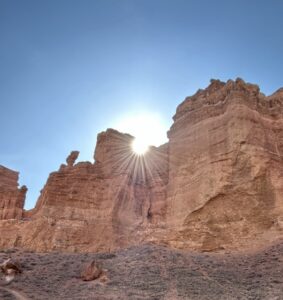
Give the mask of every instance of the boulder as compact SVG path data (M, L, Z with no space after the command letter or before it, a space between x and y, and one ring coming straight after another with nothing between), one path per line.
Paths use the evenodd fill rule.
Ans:
M94 259L93 261L86 266L84 268L82 272L81 273L81 279L84 281L91 281L99 278L102 274L102 269L99 265Z

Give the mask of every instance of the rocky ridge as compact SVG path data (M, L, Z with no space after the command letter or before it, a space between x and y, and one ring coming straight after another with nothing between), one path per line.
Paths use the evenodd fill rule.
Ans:
M41 251L59 250L88 252L95 251L111 251L118 248L149 242L185 249L194 249L204 251L215 251L225 249L238 250L275 241L283 235L283 93L282 89L267 97L260 92L258 86L246 83L240 79L225 83L214 79L205 90L200 90L194 95L185 99L178 107L168 134L169 142L157 148L153 146L145 156L134 155L130 147L133 137L111 129L98 135L94 158L95 162L75 162L79 155L78 151L73 151L58 171L51 173L34 209L30 211L23 211L23 201L18 203L21 214L10 213L2 214L0 243L1 247L19 247ZM16 205L2 197L0 203L3 211L13 210Z

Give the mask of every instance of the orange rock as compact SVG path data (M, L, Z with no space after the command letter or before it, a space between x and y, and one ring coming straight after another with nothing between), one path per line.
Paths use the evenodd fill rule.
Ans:
M13 171L0 165L0 220L11 219L20 219L22 218L24 202L25 202L25 197L27 190L26 186L22 186L19 190L18 185L18 172Z
M273 241L283 236L283 93L281 89L269 97L264 96L256 85L246 83L240 79L226 83L213 79L208 88L199 91L178 106L173 124L168 132L169 143L158 147L153 147L143 156L135 156L131 150L132 136L108 129L98 135L94 157L95 163L85 162L74 164L79 152L72 152L67 159L68 166L62 165L58 171L51 173L34 209L23 213L24 220L4 220L0 222L0 247L17 246L42 251L58 250L71 251L106 251L147 242L162 243L173 247L211 251L221 249L240 249ZM16 202L5 203L5 211L13 211ZM9 173L3 182L11 181ZM15 219L16 213L9 213ZM12 181L15 186L15 174Z
M79 155L79 151L72 151L68 157L67 157L66 161L68 166L73 166L75 162Z
M102 274L102 270L100 266L98 265L96 261L92 261L91 263L84 268L81 274L81 279L84 281L91 281L99 278Z
M172 235L172 245L208 250L227 248L239 248L243 245L265 241L282 235L277 222L283 217L283 153L282 149L283 139L283 96L281 92L266 98L259 90L257 86L245 83L242 79L225 83L213 80L208 88L187 99L178 106L173 125L168 133L169 139L169 182L167 190L167 202L168 208L167 219L169 227L177 229Z

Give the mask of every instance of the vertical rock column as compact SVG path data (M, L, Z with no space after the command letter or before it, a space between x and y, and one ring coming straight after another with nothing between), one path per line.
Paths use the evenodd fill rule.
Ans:
M21 188L18 188L18 177L19 173L4 167L0 165L0 220L11 219L21 219L23 212L23 207L25 202L25 198L27 190L26 186L22 186Z

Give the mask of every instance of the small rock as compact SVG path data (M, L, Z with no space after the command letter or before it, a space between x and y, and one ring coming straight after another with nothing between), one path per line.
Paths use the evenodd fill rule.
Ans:
M102 275L102 268L98 265L96 261L93 260L92 262L85 267L81 274L81 279L84 281L90 281L94 280L98 278Z
M1 264L0 265L0 269L1 271L4 275L6 283L9 283L14 280L15 276L20 273L22 273L22 271L18 262L14 261L10 258L6 260Z

